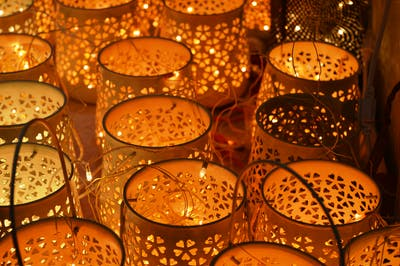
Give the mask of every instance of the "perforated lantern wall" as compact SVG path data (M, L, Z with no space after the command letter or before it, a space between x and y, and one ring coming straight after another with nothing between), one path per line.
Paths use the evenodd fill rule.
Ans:
M175 41L168 39L153 37L138 37L136 38L130 38L111 43L99 52L99 59L101 79L97 92L96 119L97 137L100 139L104 138L104 131L102 127L103 116L108 109L114 105L124 100L138 96L153 94L167 94L191 98L194 96L193 88L190 83L191 77L191 73L190 64L192 60L192 56L190 50L184 45Z
M350 53L338 47L326 43L307 41L298 41L279 44L272 48L267 54L267 62L262 79L257 101L258 106L268 99L280 95L291 93L305 93L319 95L338 100L345 106L340 109L345 108L349 115L355 113L357 109L355 104L360 97L360 93L358 85L358 76L360 69L357 59ZM329 104L328 100L325 104Z
M340 252L331 226L325 213L316 199L303 183L290 172L282 168L277 168L266 177L263 186L263 194L265 201L264 207L258 223L257 239L289 245L311 254L327 265L338 265ZM338 162L318 160L307 160L289 163L286 165L304 179L317 194L327 209L340 235L342 248L352 238L362 233L367 232L380 226L380 218L377 212L381 199L379 189L373 180L358 169Z
M48 217L53 216L71 216L71 205L65 183L65 178L61 170L61 165L58 158L58 151L51 147L39 144L28 143L24 143L19 154L19 160L17 168L17 176L15 186L18 190L15 195L15 222L17 226ZM0 178L1 182L0 197L0 237L3 237L7 232L11 230L11 223L9 215L10 201L10 179L14 153L17 144L6 144L0 146ZM78 178L73 168L71 160L64 153L64 156L71 185L75 184ZM74 203L78 204L78 200Z
M205 163L201 160L175 159L176 160L163 161L144 167L133 175L126 183L124 191L125 214L122 237L127 255L127 265L209 265L211 259L222 250L227 247L230 241L229 228L234 228L232 237L234 244L246 240L246 224L244 218L244 188L240 183L236 199L237 205L233 221L231 216L234 190L237 178L233 172L215 163L209 162L204 175L199 174Z
M394 224L394 225L371 231L352 239L346 246L345 253L345 265L349 266L362 265L398 265L400 262L400 224Z
M184 0L175 1L165 0L165 13L160 28L160 35L182 42L191 48L197 68L194 77L197 96L197 100L205 106L210 107L221 105L232 102L237 99L245 92L249 75L249 56L247 40L245 34L245 29L242 25L243 11L244 0L226 0L217 2L205 0L188 2Z
M25 34L6 33L0 35L1 50L0 59L2 63L0 66L0 80L35 80L58 85L56 72L53 59L53 49L49 42L37 36Z
M341 105L339 101L336 102L336 108L332 109L324 103L327 99L323 97L315 96L308 94L288 94L272 98L263 103L256 111L255 115L257 124L253 138L250 156L250 161L265 159L276 160L285 163L305 159L336 159L345 160L349 162L354 162L350 148L351 138L356 130L357 126L354 121L354 118L348 116L346 112L339 109ZM331 107L334 101L330 99Z
M269 31L271 27L271 0L251 0L246 2L244 9L244 24L247 28L251 30L264 31Z
M97 73L98 68L97 59L98 53L101 48L111 42L131 36L143 34L135 28L136 23L135 12L137 1L123 0L111 1L86 1L64 0L57 0L56 8L57 12L56 53L56 63L58 72L62 83L70 93L71 97L89 103L96 103Z
M163 160L175 158L207 158L211 156L208 133L211 127L211 115L206 109L194 101L174 96L149 95L147 96L140 96L120 103L111 108L106 114L103 120L103 125L106 133L105 140L105 154L103 158L103 178L100 182L99 189L99 203L100 219L103 223L116 231L119 231L119 212L122 199L122 191L125 183L130 176L139 166Z
M360 50L362 46L366 30L366 24L367 11L369 7L368 1L361 0L355 1L348 0L344 1L336 0L313 0L305 1L287 0L285 4L282 24L280 28L282 41L313 40L323 41L331 43L348 51L360 57Z
M248 266L269 265L293 265L314 266L318 265L322 266L323 264L311 256L294 248L288 246L264 242L245 242L229 247L217 255L212 261L210 265L213 266L229 266L244 265Z
M33 9L34 0L15 0L11 1L2 1L0 4L0 33L18 33L35 34L36 30L34 22L35 21L35 17Z
M74 137L72 129L72 121L68 115L67 104L66 97L62 90L50 84L33 81L4 81L0 83L0 144L16 142L20 131L26 123L35 118L41 118L46 120L56 132L58 138L61 144L62 150L74 159L75 153L73 145ZM52 138L48 131L35 123L25 136L24 141L48 144L52 145Z
M49 41L50 43L55 44L55 33L57 29L56 22L56 14L55 1L51 0L35 0L33 4L34 4L35 14L35 22L37 30L37 34L43 38Z
M101 265L124 265L124 261L125 255L121 241L112 231L101 225L90 220L68 217L53 217L34 222L17 229L17 234L21 255L25 265ZM11 236L10 234L0 240L0 255L5 265L19 265L16 256Z

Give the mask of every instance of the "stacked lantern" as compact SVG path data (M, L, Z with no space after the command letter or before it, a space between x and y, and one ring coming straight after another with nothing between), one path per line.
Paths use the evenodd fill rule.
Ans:
M124 202L126 208L122 224L122 236L127 254L127 261L129 265L208 265L213 257L230 244L230 238L235 243L246 240L244 206L244 188L239 184L238 192L234 194L236 179L236 175L229 170L217 164L200 160L176 159L152 164L143 168L134 174L125 185L124 194ZM232 205L235 200L237 207L232 218ZM231 227L234 235L229 234Z
M290 143L290 139L297 141L295 135L302 135L302 139L311 138L318 142L321 147L325 146L330 152L341 156L335 156L355 165L359 159L353 149L357 146L356 136L359 130L358 121L358 102L360 98L360 93L358 85L358 77L359 65L357 59L347 51L326 43L307 41L300 41L280 44L270 50L267 55L267 64L257 97L256 109L265 104L262 108L256 111L259 121L255 121L261 129L268 132L274 129L292 131L288 139L279 135L278 130L273 134L273 138L279 138ZM290 105L284 103L289 100L296 110L292 110ZM291 125L286 123L295 121L300 116L301 120L297 121ZM325 134L331 134L330 141L326 138ZM337 139L332 147L332 136ZM269 116L270 111L274 111L275 115ZM319 121L313 121L312 117L317 118ZM324 158L320 156L307 158ZM267 139L262 141L266 146ZM321 132L316 135L316 130ZM286 158L281 162L287 162ZM273 100L277 96L281 97Z
M289 245L311 254L327 265L335 265L343 259L343 246L352 238L362 233L367 232L380 226L380 218L377 212L381 199L379 189L373 180L358 169L339 162L318 160L304 160L287 164L288 169L295 171L296 175L284 168L278 168L269 173L263 182L263 190L264 204L259 216L255 238L261 240ZM330 212L328 217L320 203ZM316 195L310 192L314 191ZM302 180L306 181L306 185Z
M97 92L96 115L96 131L99 141L104 138L104 131L102 127L102 123L103 117L107 110L122 101L139 96L154 94L166 94L192 98L194 94L193 89L190 85L191 73L190 65L192 58L190 50L182 44L172 40L153 37L138 37L136 38L130 38L111 43L99 52L99 59L101 79Z
M194 101L175 96L153 95L136 97L122 102L111 108L106 114L103 120L103 124L106 134L104 143L103 172L103 177L100 182L98 200L101 221L116 231L119 231L119 213L123 187L129 177L139 166L153 163L158 161L175 158L210 158L209 138L208 134L211 127L211 117L209 112L203 107Z
M160 27L161 36L167 37L184 43L190 48L193 54L196 66L196 70L194 74L197 101L208 107L219 106L236 101L245 92L249 75L249 63L248 46L245 34L245 29L242 24L243 8L244 0L223 1L217 5L212 1L204 0L200 1L188 2L183 0L175 1L166 0L165 2L165 13L163 21Z

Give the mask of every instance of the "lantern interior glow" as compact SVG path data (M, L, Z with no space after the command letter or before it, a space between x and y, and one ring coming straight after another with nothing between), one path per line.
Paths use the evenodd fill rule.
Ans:
M19 159L16 176L16 181L15 185L17 192L15 195L15 204L23 204L35 201L44 197L60 189L65 183L61 169L61 165L58 159L57 151L51 148L45 148L40 145L28 144L24 144L21 149ZM9 206L10 186L10 180L15 144L8 144L0 146L0 177L1 181L0 198L0 206ZM72 173L72 164L69 159L65 156L65 160L70 163L67 166L67 172Z
M61 91L51 85L44 83L29 81L6 81L0 83L0 126L19 125L26 123L34 118L47 118L53 115L61 109L66 103L66 97Z
M33 0L14 0L12 1L1 1L0 4L0 18L3 17L11 16L25 11L30 7L32 6L33 2Z
M104 127L108 134L122 142L145 147L166 147L184 144L197 139L210 129L211 123L210 116L207 110L203 108L191 101L178 97L156 96L154 97L137 97L118 104L109 110L104 119ZM127 121L121 124L120 121Z
M283 72L298 78L309 80L318 80L323 81L340 80L351 76L359 71L357 59L345 50L342 49L329 44L318 42L305 42L299 41L297 42L283 43L270 51L269 55L269 59L273 66Z
M367 216L376 211L380 204L380 194L379 189L375 182L365 174L359 170L348 165L332 161L305 160L290 163L289 166L306 179L311 184L313 189L318 192L323 199L325 204L330 211L333 220L336 225L342 225L354 223L361 221ZM267 203L277 212L285 216L298 222L313 225L329 225L328 219L324 214L322 208L313 208L319 204L312 195L295 177L290 175L285 169L279 168L270 173L263 186L263 194Z
M177 159L158 163L143 168L132 176L125 186L125 198L131 208L137 213L147 219L160 224L176 226L193 226L209 224L228 216L231 212L231 205L233 201L233 193L236 176L228 169L209 163L206 173L199 174L203 166L202 161L196 160L181 160ZM236 206L240 206L244 194L243 187L240 187L236 198L237 202Z
M157 38L132 38L114 43L102 50L99 54L99 63L109 70L117 73L137 77L143 77L163 75L168 73L172 73L181 69L187 65L191 60L191 55L190 50L183 45L167 39Z
M52 54L52 49L49 43L39 38L33 36L21 34L2 34L0 37L0 59L2 63L0 66L0 73L8 73L20 71L32 68L41 64L50 58Z

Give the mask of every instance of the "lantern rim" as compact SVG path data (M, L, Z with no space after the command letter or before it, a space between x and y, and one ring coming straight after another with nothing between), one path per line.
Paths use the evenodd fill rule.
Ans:
M56 4L57 4L67 9L78 10L82 12L93 13L101 11L109 11L131 5L134 2L136 2L136 0L129 0L123 3L117 5L113 5L106 7L99 8L95 8L91 7L92 8L79 7L75 7L71 5L65 3L65 1L61 0L55 0ZM97 2L95 1L88 1L91 2Z
M400 224L391 224L384 227L379 228L371 230L360 235L358 235L350 239L347 243L344 248L344 253L348 255L350 252L351 246L355 243L359 243L357 242L361 241L366 238L370 238L376 239L377 236L382 236L381 233L391 233L393 232L400 233ZM386 237L387 234L382 235Z
M22 73L31 71L47 63L53 58L54 54L54 48L51 43L47 40L37 35L33 35L25 33L14 33L8 32L6 33L1 33L0 35L0 39L3 37L8 38L6 37L12 36L21 38L25 38L27 41L31 41L32 43L36 40L39 41L40 45L43 45L47 47L45 48L49 48L49 53L45 60L42 61L34 66L27 69L18 70L14 71L6 72L0 72L0 79L2 75L9 75Z
M218 253L216 256L214 256L210 264L210 266L215 266L219 259L221 257L228 252L233 250L237 248L240 248L246 246L262 246L275 248L279 248L283 249L300 256L300 255L310 260L318 265L319 265L323 266L324 264L310 254L288 245L284 245L279 243L272 242L268 242L256 240L256 241L247 242L243 242L232 245Z
M0 92L1 90L1 86L2 84L11 83L16 83L16 84L20 83L24 83L29 84L29 83L41 86L46 86L50 89L57 91L62 96L63 100L63 102L56 111L49 115L45 117L42 118L45 119L49 119L56 116L57 115L63 110L67 103L67 97L64 91L60 88L52 84L44 82L42 82L34 80L6 80L4 81L0 81ZM15 127L20 127L25 125L30 122L28 121L24 122L26 123L13 124L9 125L1 125L0 123L0 130L3 128L7 128L7 129Z
M168 11L171 12L179 14L183 16L194 17L200 18L201 17L205 17L209 18L222 15L227 15L232 14L241 10L243 10L244 7L247 1L241 0L241 4L234 8L228 11L224 12L208 14L202 14L188 13L181 11L177 10L173 8L169 5L167 4L167 0L162 0L164 8Z
M32 9L34 4L34 0L31 0L29 6L21 12L18 12L14 13L4 16L0 16L0 20L4 18L5 19L7 19L13 16L18 16L18 15L26 13ZM1 34L5 34L7 33L3 33Z
M125 145L129 147L135 147L139 149L155 150L159 150L172 147L181 147L193 143L197 141L208 134L211 130L212 124L212 118L210 110L205 107L201 104L195 101L190 99L177 96L160 94L151 94L147 95L142 95L129 99L122 101L108 109L103 118L102 123L104 131L114 140ZM136 144L122 140L110 132L109 128L107 126L107 119L111 113L120 107L126 104L139 100L143 99L146 98L166 98L175 99L179 101L185 101L193 104L196 108L200 108L208 118L209 122L208 126L202 134L188 141L176 144L172 146L168 145L164 146L145 146Z
M115 41L108 44L101 49L98 54L97 59L100 66L106 70L116 75L123 77L133 78L150 79L156 79L164 77L166 78L173 74L176 71L181 71L188 67L193 61L193 55L191 51L187 45L181 42L175 41L175 40L159 36L142 36L140 37L129 37L125 39ZM101 57L106 50L119 43L128 41L143 40L151 40L149 39L161 40L179 45L187 51L189 55L189 59L184 65L177 69L172 71L154 75L131 75L115 71L109 68L101 61Z
M124 186L123 195L123 203L127 206L128 210L132 212L141 219L149 223L154 224L165 227L177 229L189 229L196 228L204 226L210 226L225 220L232 218L232 213L229 213L225 216L217 220L199 225L180 225L168 224L155 221L148 218L137 212L129 203L127 196L127 191L128 187L133 181L136 175L140 174L146 169L147 165L143 165L143 167L131 175L128 179ZM200 159L186 158L172 158L174 159L169 159L153 163L149 167L176 161L190 161L199 162L201 166L201 164L205 161ZM236 208L234 213L235 215L239 209L244 205L246 194L246 188L243 181L241 181L241 186L243 190L243 197L240 203ZM223 165L211 161L207 163L209 163L228 171L233 174L231 175L236 178L235 180L239 179L238 178L237 174L231 169Z
M39 226L43 224L54 222L66 222L66 220L72 223L72 219L81 224L85 224L91 226L95 226L106 232L116 241L115 243L120 247L121 255L121 262L120 266L124 265L126 257L124 246L122 241L120 237L116 235L116 233L106 226L93 220L77 217L71 217L67 216L61 217L54 216L52 217L47 217L16 227L16 233L22 233L25 231L29 231L32 227ZM8 239L12 237L12 232L8 232L4 237L0 239L0 245ZM11 241L13 240L8 240Z
M64 182L58 189L49 194L48 194L44 197L40 198L27 202L16 204L14 204L15 207L26 206L30 204L34 204L45 200L64 189L67 184ZM43 148L53 150L56 154L58 151L56 148L49 145L30 142L25 142L24 141L23 146L35 146ZM68 178L69 181L71 181L74 174L75 168L73 163L69 155L62 151L61 151L65 159L69 162L70 166L70 172ZM4 147L11 146L15 146L18 144L16 143L5 143L7 144L0 145L0 150ZM7 209L11 207L11 205L0 205L0 208L7 208ZM69 204L73 204L75 203L71 203Z
M382 202L381 192L379 187L371 177L357 168L351 165L336 161L319 159L306 159L298 161L290 162L285 165L297 173L296 170L291 166L297 164L303 164L312 162L316 163L333 164L357 171L358 172L374 184L376 189L379 193L379 201L375 207L373 211L366 213L362 219L351 222L348 222L344 224L339 224L335 223L334 225L328 224L314 224L301 221L287 216L277 210L267 200L264 192L264 188L267 181L272 175L274 173L280 170L289 171L285 169L280 167L275 167L268 173L266 175L262 183L262 193L263 203L267 205L273 212L287 220L304 226L320 228L332 228L333 226L339 228L360 223L364 221L368 218L376 214ZM264 161L263 160L259 161L255 161L259 163Z
M299 80L305 82L311 82L317 84L328 84L333 82L350 80L356 78L360 74L361 70L361 65L359 60L350 52L340 47L334 45L330 43L321 41L315 41L302 40L298 41L285 41L270 48L266 53L267 65L270 65L274 70L291 79ZM274 64L271 60L271 52L283 46L297 44L295 43L302 44L307 44L320 45L330 47L344 52L348 54L357 64L357 68L353 73L348 76L341 79L324 80L320 79L320 80L309 79L301 77L295 77L295 76L283 71Z

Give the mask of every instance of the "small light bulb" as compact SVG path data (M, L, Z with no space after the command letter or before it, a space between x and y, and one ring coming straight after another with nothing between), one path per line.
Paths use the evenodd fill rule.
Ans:
M85 168L86 174L86 179L88 182L92 181L93 178L91 170L89 164L86 164Z
M207 161L204 161L200 170L199 176L201 177L199 178L203 178L205 177L207 173L208 163Z

